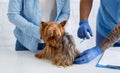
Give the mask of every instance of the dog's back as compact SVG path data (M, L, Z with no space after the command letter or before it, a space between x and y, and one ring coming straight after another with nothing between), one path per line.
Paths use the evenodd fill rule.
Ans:
M77 56L75 57L79 56L80 53L79 52L76 48L74 38L71 36L73 35L71 35L66 32L65 31L65 35L64 33L62 40L61 38L61 42L63 45L63 50L65 53L69 53L69 55L73 56Z
M74 40L72 36L65 32L63 36L59 42L57 46L58 47L59 47L57 51L56 50L57 54L55 57L56 61L60 62L58 64L62 66L68 66L73 64L74 59L80 55L79 51L77 50L75 44ZM58 50L59 50L59 51L58 52Z

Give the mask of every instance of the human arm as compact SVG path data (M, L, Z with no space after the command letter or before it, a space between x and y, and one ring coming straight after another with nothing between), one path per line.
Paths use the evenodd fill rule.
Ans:
M77 34L79 38L82 38L85 39L83 38L90 39L90 36L91 36L93 36L91 28L89 25L88 17L89 17L91 10L93 2L93 0L81 0L80 3L80 23L79 21L80 28L79 26ZM90 35L89 37L88 33L87 33L88 31Z
M9 0L8 15L7 13L9 21L14 24L16 24L14 25L18 28L24 33L31 37L33 37L39 40L40 40L39 30L39 26L35 25L31 22L26 19L22 16L21 17L22 5L22 1L24 0Z
M94 47L84 51L85 52L81 53L80 57L75 59L74 63L81 64L87 63L91 61L103 52L110 47L116 42L118 42L116 41L120 39L120 23L117 24L117 25L110 33L100 44Z
M103 51L104 51L110 47L114 45L113 44L119 40L120 38L120 23L118 23L115 27L110 33L99 45L99 46L102 50Z

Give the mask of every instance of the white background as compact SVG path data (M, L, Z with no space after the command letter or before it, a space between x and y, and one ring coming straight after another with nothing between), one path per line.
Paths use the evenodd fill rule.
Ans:
M10 0L0 0L0 2L8 2Z

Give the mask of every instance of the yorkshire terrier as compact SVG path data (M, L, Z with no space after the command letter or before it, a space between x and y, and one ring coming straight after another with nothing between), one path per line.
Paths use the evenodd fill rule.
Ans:
M50 59L54 65L61 66L65 67L68 66L72 65L75 58L79 56L80 56L80 54L78 50L76 48L73 37L67 33L65 31L64 26L66 25L67 21L64 21L60 23L54 22L41 22L41 26L40 31L41 37L46 44L45 48L39 53L34 55L36 56L35 57L42 59Z

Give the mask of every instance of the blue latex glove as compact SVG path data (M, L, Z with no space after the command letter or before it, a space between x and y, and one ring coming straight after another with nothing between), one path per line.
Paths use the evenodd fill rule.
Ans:
M84 20L79 23L80 26L78 30L77 34L79 38L83 38L90 39L90 36L91 36L93 36L92 31L89 25L88 20ZM90 35L89 37L88 33L87 33L88 31Z
M74 61L74 63L78 64L82 64L90 62L92 60L102 53L102 50L98 47L100 46L96 46L92 48L84 51L84 52L80 54L80 57L76 58Z

